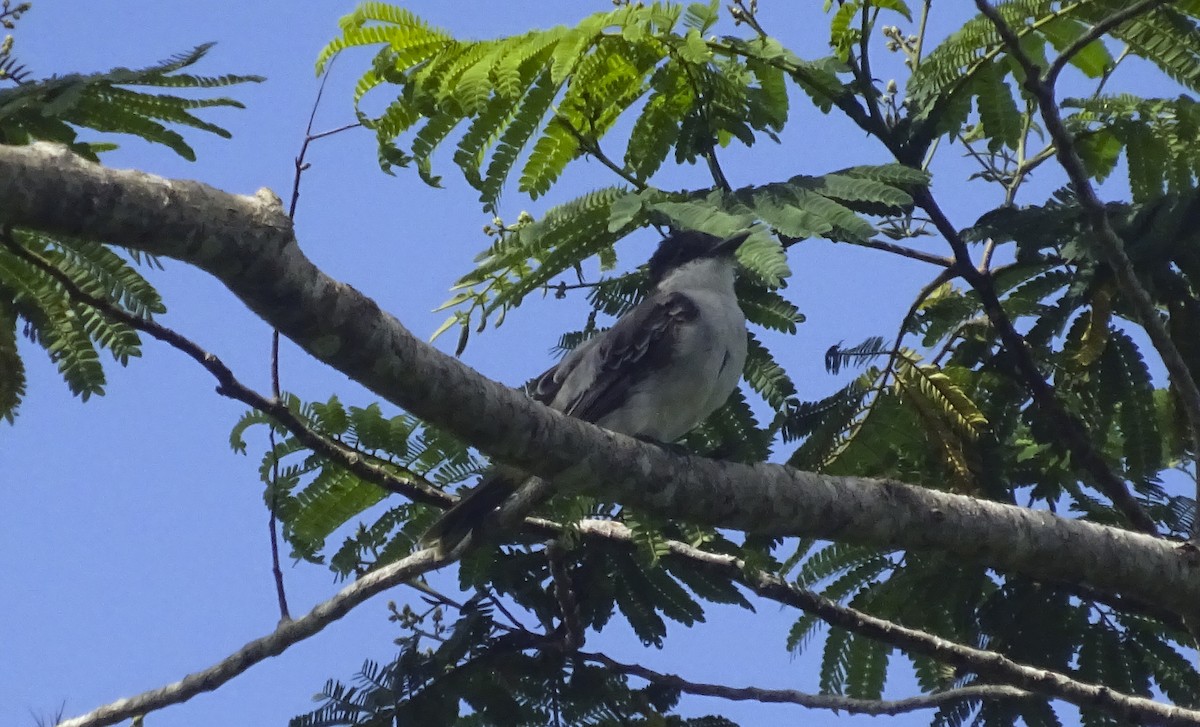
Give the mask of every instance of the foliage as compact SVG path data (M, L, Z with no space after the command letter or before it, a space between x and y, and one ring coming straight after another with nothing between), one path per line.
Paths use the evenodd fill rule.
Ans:
M316 563L327 562L323 552L329 538L350 522L383 501L388 493L324 456L311 451L294 436L281 431L273 449L263 454L258 473L266 487L265 500L282 522L284 536L293 547L293 557ZM481 464L460 442L404 413L386 418L378 404L345 407L336 396L323 403L303 403L289 395L283 403L313 431L353 449L359 455L401 480L414 480L443 488L463 481L480 471ZM360 575L408 554L432 521L433 509L410 503L383 510L370 525L361 522L327 561L339 578ZM245 431L259 425L278 429L271 418L253 409L242 416L230 432L230 446L237 452L246 453Z
M1035 152L1041 122L1019 69L990 20L977 16L938 44L884 27L890 49L903 55L911 72L903 91L878 89L859 78L874 26L885 12L914 21L904 2L844 2L830 15L832 57L805 62L755 24L752 7L736 4L735 17L758 32L749 39L714 35L717 5L622 4L578 23L494 40L461 41L405 9L369 1L347 16L317 65L355 45L379 49L353 95L361 120L376 133L385 170L410 165L431 185L435 151L444 146L487 212L498 215L509 182L534 199L547 194L573 159L597 157L618 177L617 182L508 225L498 217L485 231L492 240L446 305L464 346L470 333L500 322L533 291L568 293L560 274L583 275L593 257L604 274L617 268L616 244L645 226L689 228L722 235L750 228L738 293L750 322L786 336L804 317L786 293L789 246L814 238L873 247L881 235L900 242L926 233L915 213L926 209L937 142L966 144L983 169L975 178L1002 188L1002 202L961 233L962 242L988 248L987 289L940 277L914 303L893 342L880 336L826 353L829 372L867 367L822 399L807 402L760 330L752 333L744 379L762 401L751 408L740 393L683 443L694 451L748 461L763 460L778 448L791 465L835 474L891 478L1004 502L1023 502L1103 523L1124 524L1057 436L1063 415L1082 421L1102 456L1164 530L1183 535L1194 519L1194 501L1168 487L1164 471L1193 463L1173 392L1163 386L1138 337L1136 318L1117 290L1113 271L1092 252L1090 221L1074 192L1066 187L1038 206L1012 204L1025 178L1054 151ZM994 572L942 553L880 553L860 545L800 543L782 564L774 559L778 541L742 543L591 502L557 501L546 512L565 521L584 516L619 517L634 530L639 555L576 542L566 563L583 628L600 629L619 613L645 644L662 645L672 621L689 627L704 618L694 594L718 602L751 605L731 582L670 559L667 538L684 540L779 573L842 603L936 635L1142 696L1157 688L1181 704L1196 704L1195 671L1177 652L1191 643L1175 624L1089 593ZM1107 208L1147 291L1169 318L1171 335L1195 371L1200 361L1194 224L1200 168L1195 101L1104 93L1100 90L1125 56L1140 56L1192 91L1200 80L1200 6L1181 2L1115 25L1105 37L1126 46L1118 56L1107 39L1078 42L1121 4L1113 0L1009 0L995 5L1035 60L1068 50L1079 82L1097 84L1096 93L1062 102L1061 109L1087 173L1103 182L1125 156L1130 199ZM533 674L534 692L506 691L514 721L547 722L546 700L563 695L580 667L556 647L523 645L519 652L498 650L505 628L492 625L428 652L407 640L396 662L364 671L410 675L421 663L423 686L403 699L436 699L448 721L461 701L483 710L465 647L481 659L504 658L512 674ZM889 149L895 161L731 189L716 158L726 145L777 139L796 104L791 83L821 111L841 110ZM522 546L486 548L468 554L459 570L463 587L524 609L560 637L568 619L559 609L545 549ZM835 627L822 638L821 691L878 699L897 655L885 645ZM635 270L608 274L589 284L593 310L583 330L562 336L567 351L641 300L646 276ZM934 724L1055 724L1054 708L1044 702L975 702L949 704L934 715ZM321 716L356 725L399 715L371 692L330 684ZM1000 340L998 314L1017 329L1063 409L1055 412L1036 402L1027 376ZM712 183L677 192L656 188L652 180L669 158L680 164L703 163ZM909 657L923 691L977 683L921 655ZM811 649L822 622L805 613L787 640L792 650ZM629 698L625 680L608 675L613 704ZM1085 723L1107 723L1106 714L1084 710ZM626 150L610 158L600 142ZM461 612L477 614L479 596Z
M25 367L17 348L17 331L45 350L72 392L83 400L104 392L105 376L99 352L106 349L121 366L140 354L140 337L136 331L71 298L54 278L31 264L24 256L31 253L42 258L84 291L137 316L147 318L166 310L156 290L129 262L157 264L155 260L132 253L123 256L96 242L56 237L19 229L13 231L8 246L0 246L0 417L12 422L25 392ZM40 141L63 143L79 155L96 161L98 153L116 147L108 141L83 141L78 138L79 129L134 135L165 146L191 161L195 152L170 125L187 126L228 138L227 130L194 116L190 110L224 106L243 107L230 98L186 98L157 91L143 92L133 88L207 89L260 80L254 76L200 76L179 72L200 61L211 47L206 45L141 70L120 69L89 75L76 74L39 80L12 55L11 36L0 49L0 78L16 82L14 87L0 90L0 144L25 144Z
M1200 113L1188 92L1200 91L1200 3L1174 2L1103 28L1098 24L1129 5L1119 0L1007 0L993 4L1031 61L1044 68L1064 54L1073 94L1058 106L1073 149L1044 147L1043 120L1020 65L990 19L978 15L938 42L902 0L828 2L830 55L805 61L762 28L753 3L734 3L735 34L718 35L718 3L618 3L577 23L490 40L461 41L406 9L379 2L361 2L317 59L318 70L350 47L375 50L352 96L360 121L375 134L384 171L412 166L421 179L436 186L435 153L444 150L492 217L487 245L445 304L462 346L536 294L586 287L592 309L582 329L561 336L564 352L587 339L645 295L645 271L619 265L618 245L647 227L752 233L741 249L738 295L752 329L744 377L755 401L740 392L680 444L698 454L754 463L772 458L826 474L890 479L1121 527L1131 521L1100 483L1114 474L1164 535L1190 535L1197 507L1172 470L1195 474L1195 454L1180 408L1114 271L1093 247L1095 216L1080 189L1064 187L1037 204L1017 203L1027 178L1058 154L1120 199L1103 209L1190 371L1200 371L1200 261L1195 230L1200 201ZM747 573L767 572L877 617L1129 695L1162 696L1181 706L1200 706L1200 675L1185 655L1195 644L1178 616L1079 584L1037 582L942 552L880 552L862 545L735 536L580 498L557 497L538 511L567 525L553 547L520 535L468 551L459 567L463 603L423 586L424 610L393 609L400 651L388 664L366 663L353 687L330 680L317 708L292 724L727 724L719 717L685 720L672 713L680 693L654 682L642 688L578 650L579 640L620 618L646 646L662 647L670 633L705 622L705 603L754 608L737 578L676 556L670 541L741 558ZM69 386L82 397L102 391L101 348L123 361L139 353L137 336L69 297L26 256L39 255L89 292L144 317L162 310L158 296L123 259L99 244L45 238L17 229L0 259L0 414L10 418L24 389L16 326L49 352ZM427 505L392 502L383 490L312 450L265 415L251 411L234 427L230 444L244 452L243 431L258 424L274 427L279 440L260 462L260 474L296 558L327 563L340 578L355 577L412 552L436 511ZM31 82L4 50L0 72L21 83L0 93L0 134L5 144L50 138L92 156L103 146L76 140L77 127L132 133L191 154L172 124L225 133L187 110L237 102L144 94L125 86L218 87L254 78L177 74L203 56L204 47L151 68ZM826 352L826 369L839 379L814 400L783 364L803 314L788 286L792 249L824 240L935 262L937 273L890 330ZM308 427L394 476L445 489L467 482L483 465L466 446L402 413L287 398L285 403ZM720 166L725 148L779 141L800 103L844 116L882 144L878 163L733 187ZM820 651L820 691L879 700L892 667L907 658L924 693L988 683L989 675L965 673L803 613L785 641L791 651ZM993 193L974 225L957 230L936 204L945 149L956 144L980 167L967 181ZM1055 704L1033 699L947 703L932 718L938 725L1058 724ZM548 198L569 166L587 156L614 174L609 183L508 224L500 216L505 191ZM1175 99L1108 93L1105 84L1133 56L1182 87ZM569 524L585 517L622 521L636 548L586 540ZM881 33L908 73L901 83L877 84L868 61ZM667 163L693 166L707 177L679 191L654 186ZM947 261L907 244L933 229L952 246ZM1081 457L1063 427L1083 430L1096 457ZM1084 724L1116 723L1111 714L1088 707ZM914 34L879 24L882 19L915 24ZM538 624L524 628L509 608Z
M659 725L674 727L735 727L734 723L719 717L682 718L668 713L679 702L680 690L653 685L633 689L627 678L568 653L536 649L521 632L506 623L493 602L479 595L462 604L446 604L429 597L426 609L419 613L407 606L400 610L391 603L392 617L409 635L397 640L402 654L386 665L367 661L357 675L357 687L330 680L318 696L324 705L292 720L291 727L382 724L547 725ZM447 625L446 611L457 612L457 620ZM420 648L423 643L434 643L433 648Z

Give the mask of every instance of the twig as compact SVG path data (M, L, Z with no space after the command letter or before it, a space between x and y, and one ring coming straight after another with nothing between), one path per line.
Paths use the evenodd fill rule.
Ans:
M294 644L313 636L369 598L413 578L446 565L449 560L426 548L362 577L296 620L281 622L273 632L252 641L212 666L190 674L177 682L108 704L81 716L61 722L57 727L98 727L115 724L189 699L203 692L215 690L261 661L280 654Z
M309 448L341 465L357 476L417 502L448 508L455 499L411 472L397 475L381 465L367 462L362 454L315 431L279 400L269 400L241 383L221 360L182 335L153 321L141 318L119 308L109 302L82 291L67 275L40 256L22 247L9 234L1 235L4 244L16 254L55 279L71 298L94 308L106 316L138 330L183 352L210 372L218 382L217 393L245 404L269 416Z
M528 628L508 610L494 592L489 592L488 597L501 613L508 618L515 628L525 632L530 632Z
M269 536L273 575L281 621L291 620L279 557L277 512L278 504L279 461L276 452L277 445L274 427L268 429L268 439L273 458L270 488L269 525ZM312 131L316 115L335 57L325 69L315 97L305 131L305 138L295 159L295 171L288 213L289 220L294 220L300 194L300 186L303 173L309 166L305 161L308 148L312 141L355 127L360 124L347 125L315 136ZM274 401L281 401L282 395L280 380L280 331L273 328L271 340L270 367L271 391Z
M896 700L873 700L823 694L812 694L789 689L770 689L754 687L738 687L689 681L675 674L659 672L640 665L619 662L602 653L579 652L579 656L588 661L600 664L611 670L644 679L652 683L691 694L713 697L736 701L753 701L765 703L790 703L813 709L823 709L854 714L881 715L894 715L932 708L965 700L988 700L1038 698L1036 694L1014 687L998 685L964 687L926 695Z
M626 170L615 162L604 153L597 140L587 137L579 130L565 117L561 115L554 116L554 122L559 124L574 136L582 149L634 187L639 191L645 190L648 185L644 182L639 180Z
M859 45L860 51L858 63L851 54L849 59L852 70L860 85L860 92L874 121L878 127L886 129L888 125L879 106L877 91L872 77L869 53L870 30L874 27L869 17L872 7L869 0L861 8L861 19ZM876 8L876 18L879 13Z
M932 4L932 0L924 0L919 20L915 46L912 52L912 63L911 70L915 72L919 66L922 59L923 48L927 30L927 26Z
M729 9L735 21L735 24L743 22L750 26L758 35L762 39L769 38L768 34L757 19L756 12L753 8L747 7L744 0L734 0Z
M1127 44L1118 55L1111 66L1105 69L1092 95L1093 100L1099 98L1109 80L1123 61L1131 54L1132 48Z
M1200 457L1200 390L1187 364L1173 341L1153 300L1141 283L1132 262L1126 254L1123 242L1113 229L1108 219L1104 203L1099 199L1081 160L1075 150L1073 138L1063 123L1054 96L1053 80L1049 74L1043 79L1037 66L1021 48L1017 37L987 0L976 0L977 7L995 26L1012 56L1026 72L1025 86L1038 103L1044 124L1056 148L1058 161L1068 175L1092 232L1092 243L1103 260L1114 272L1120 291L1130 304L1138 320L1162 359L1180 399L1191 430L1193 451ZM1145 12L1155 7L1155 3L1143 1L1130 7ZM1132 16L1126 10L1115 14L1122 22ZM1200 520L1192 537L1200 537ZM1113 27L1106 20L1096 26Z
M858 241L852 241L848 243L856 246L888 252L893 254L947 268L953 268L956 264L952 258L931 253L880 240L869 239Z
M565 562L565 549L560 541L556 539L547 543L545 550L553 586L554 595L559 607L563 628L562 647L566 652L576 651L585 643L586 633L581 621L578 604Z

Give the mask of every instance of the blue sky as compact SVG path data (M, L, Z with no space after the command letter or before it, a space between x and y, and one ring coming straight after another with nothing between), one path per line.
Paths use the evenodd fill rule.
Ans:
M110 368L108 395L83 404L71 398L40 351L28 347L29 394L15 426L0 425L0 558L7 582L0 605L0 724L22 726L65 706L67 716L179 679L272 629L277 619L257 464L266 441L251 441L249 458L230 452L227 432L245 408L213 394L214 380L179 353L149 341L144 356L126 369ZM206 115L234 132L232 141L188 132L199 158L194 164L132 139L104 159L107 164L203 181L226 191L249 194L266 185L285 198L317 85L312 62L352 2L188 2L39 0L17 29L17 55L38 75L145 65L209 40L218 42L199 72L264 74L267 83L228 90L248 107ZM321 140L310 149L296 225L301 246L324 270L373 297L419 335L428 336L445 316L432 312L487 241L480 229L489 220L446 156L437 161L446 189L429 189L408 169L391 178L378 171L373 136L360 130ZM821 366L829 345L891 335L912 296L936 271L921 264L818 240L792 249L790 295L809 317L796 338L771 339L807 399L823 396L838 384ZM386 620L385 601L410 597L403 590L369 602L322 633L211 693L151 716L152 726L280 724L313 706L310 698L329 677L349 679L365 658L388 659L397 630ZM696 680L817 690L814 659L788 655L783 640L796 615L765 604L757 616L710 607L708 623L690 630L674 625L664 651L643 651L629 630L613 625L588 646ZM151 274L170 310L162 320L223 359L247 383L267 392L270 331L211 277L167 260L166 270ZM878 147L839 115L824 116L798 99L782 147L764 140L752 149L733 149L722 158L735 186L886 160ZM474 337L463 358L489 377L515 384L544 369L558 333L580 325L587 309L582 298L550 299L529 301L498 329ZM411 2L406 6L461 37L487 37L576 20L612 6L606 1L506 2ZM826 54L822 4L763 1L762 17L769 30L806 58ZM311 400L338 394L347 404L372 402L370 394L285 343L282 362L283 387ZM721 712L750 726L805 720L867 724L869 719L802 713L801 708L688 699L687 713ZM616 180L598 164L577 161L547 198L532 202L510 189L502 216L510 220ZM353 120L349 91L369 54L351 53L336 62L315 129L332 129ZM943 152L949 193L942 201L963 226L997 200L994 190L958 184L966 167L955 147ZM301 614L339 588L320 566L284 563L292 613ZM706 186L702 167L664 172L660 186ZM646 258L654 238L641 234L618 247L624 266ZM1025 201L1035 201L1058 180L1043 174ZM896 724L927 724L927 713L897 719ZM901 678L889 694L907 697L909 682ZM932 237L925 247L943 252Z

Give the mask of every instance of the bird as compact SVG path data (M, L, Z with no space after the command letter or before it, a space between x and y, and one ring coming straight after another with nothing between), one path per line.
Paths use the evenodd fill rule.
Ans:
M650 288L647 296L606 330L590 338L526 386L528 396L563 413L622 434L664 444L673 444L724 404L740 381L747 353L747 323L734 291L737 266L735 252L751 234L746 230L725 238L694 230L673 231L662 240L646 265ZM447 552L461 545L527 479L508 466L494 466L483 474L480 483L441 516L421 539Z

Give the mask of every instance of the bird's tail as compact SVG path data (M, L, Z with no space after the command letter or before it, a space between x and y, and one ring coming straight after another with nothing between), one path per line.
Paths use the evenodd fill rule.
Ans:
M488 520L493 511L516 491L522 481L503 468L496 468L485 473L479 484L464 496L438 519L422 537L422 542L429 546L437 546L444 552L449 552Z

